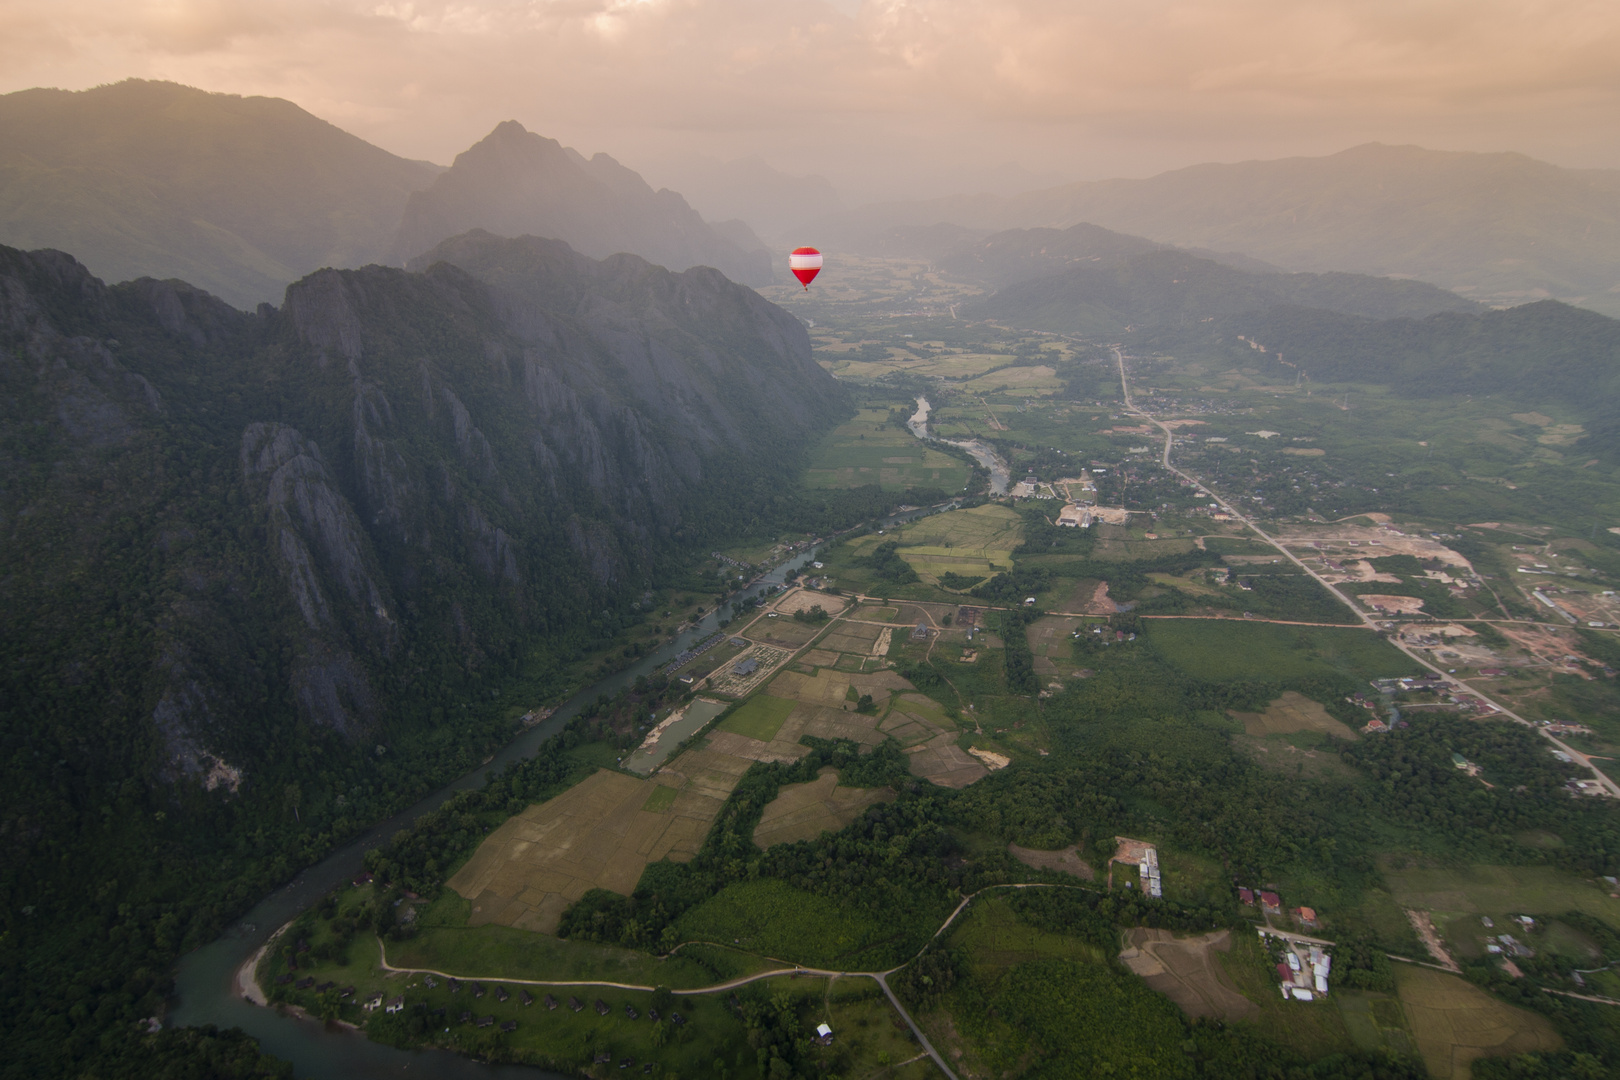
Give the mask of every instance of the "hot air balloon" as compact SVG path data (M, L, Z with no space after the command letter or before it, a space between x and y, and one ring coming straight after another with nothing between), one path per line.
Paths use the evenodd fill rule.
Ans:
M814 247L800 247L791 252L789 259L789 268L806 290L821 270L823 263L822 254Z

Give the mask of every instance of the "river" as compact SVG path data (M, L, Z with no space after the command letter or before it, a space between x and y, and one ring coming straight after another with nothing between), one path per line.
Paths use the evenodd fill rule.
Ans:
M965 450L990 472L990 492L997 495L1007 495L1010 478L1010 466L995 451L990 445L978 439L952 440L939 438L928 433L927 426L931 405L927 398L920 395L916 398L917 410L908 421L908 426L915 437L921 440L941 442Z
M545 721L522 733L484 765L370 830L270 895L213 942L181 958L176 971L176 994L166 1021L172 1025L238 1027L258 1040L265 1051L292 1063L297 1077L330 1080L430 1077L439 1080L564 1080L559 1074L528 1067L486 1065L447 1051L404 1051L373 1042L351 1030L291 1016L246 1002L237 983L238 972L277 930L335 887L360 873L364 852L378 846L459 791L481 786L487 777L515 761L531 756L573 716L603 693L611 696L714 631L729 607L715 610L678 637L634 665L577 693ZM807 565L817 552L812 549L762 576L741 595L751 596L782 580L786 571Z

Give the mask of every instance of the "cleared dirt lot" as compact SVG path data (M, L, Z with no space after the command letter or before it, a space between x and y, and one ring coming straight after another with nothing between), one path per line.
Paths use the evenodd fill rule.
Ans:
M1168 930L1137 927L1127 932L1127 946L1120 954L1121 961L1153 989L1168 996L1191 1018L1213 1018L1228 1022L1246 1019L1259 1014L1259 1007L1237 991L1211 952L1228 952L1231 947L1230 932L1224 929L1200 936L1178 939Z
M776 611L787 616L800 611L807 611L819 606L829 615L835 615L843 611L847 603L843 598L808 589L798 588L789 591L771 607Z
M1369 610L1381 610L1392 613L1413 614L1422 614L1424 603L1423 598L1397 595L1371 594L1359 594L1356 599Z
M1084 880L1095 880L1095 870L1078 855L1077 848L1073 845L1059 850L1049 851L1025 848L1015 844L1009 844L1008 853L1023 863L1034 868L1067 873Z
M778 795L765 809L753 835L754 842L763 849L775 844L814 839L823 832L840 830L856 819L870 805L894 800L896 794L888 788L863 789L839 786L835 769L823 769L816 781L783 786Z

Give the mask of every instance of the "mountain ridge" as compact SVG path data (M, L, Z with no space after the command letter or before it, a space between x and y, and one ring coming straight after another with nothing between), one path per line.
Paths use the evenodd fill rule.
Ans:
M670 269L683 270L695 265L712 265L734 279L750 284L768 283L772 277L770 258L757 240L749 251L717 232L674 191L655 191L636 173L602 152L589 159L508 119L467 150L427 188L413 194L407 202L391 250L396 261L408 260L446 239L477 228L502 236L536 235L562 239L585 254L599 258L629 250Z
M1239 252L1296 272L1340 271L1419 278L1487 303L1508 304L1552 296L1620 315L1620 171L1566 169L1516 153L1478 154L1369 143L1328 156L1195 165L1146 178L1088 181L1015 196L958 196L920 202L877 204L824 221L826 231L847 241L899 225L919 226L947 222L970 229L1061 228L1083 222L1177 246Z

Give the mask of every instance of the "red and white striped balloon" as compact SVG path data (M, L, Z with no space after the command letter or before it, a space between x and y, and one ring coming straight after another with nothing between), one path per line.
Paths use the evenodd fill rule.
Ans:
M812 247L800 247L791 252L789 259L789 268L807 291L809 285L819 273L823 265L823 257L817 249Z

